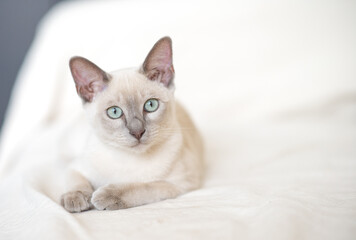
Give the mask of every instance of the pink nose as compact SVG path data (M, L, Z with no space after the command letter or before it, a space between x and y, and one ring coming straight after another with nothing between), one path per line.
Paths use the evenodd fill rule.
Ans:
M145 129L139 129L141 130L134 131L130 131L130 134L136 138L138 140L140 140L144 133L145 133Z

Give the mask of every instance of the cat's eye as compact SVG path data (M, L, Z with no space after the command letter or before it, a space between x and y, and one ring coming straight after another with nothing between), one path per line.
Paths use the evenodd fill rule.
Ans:
M113 119L117 119L121 117L123 113L122 109L116 106L113 106L107 109L107 114L109 118Z
M146 101L144 105L144 110L147 112L153 112L157 110L159 106L159 103L157 99L150 99Z

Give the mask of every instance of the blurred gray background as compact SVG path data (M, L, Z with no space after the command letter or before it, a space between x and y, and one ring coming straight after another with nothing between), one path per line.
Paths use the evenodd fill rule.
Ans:
M36 29L36 25L46 12L55 4L64 0L0 0L0 72L1 76L0 85L0 129L2 126L7 106L11 93L11 91L19 69L20 68L27 51L33 39Z

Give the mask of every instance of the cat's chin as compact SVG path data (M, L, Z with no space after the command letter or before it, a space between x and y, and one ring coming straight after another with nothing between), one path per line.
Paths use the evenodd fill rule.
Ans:
M138 152L145 152L150 146L149 142L145 139L137 140L135 138L135 141L131 141L126 144L128 145L120 146L123 148L129 151Z
M147 144L146 144L143 142L141 142L139 141L129 146L128 149L130 152L137 153L143 153L147 152L150 146Z
M145 145L141 142L137 142L133 144L128 147L134 149L135 148L139 148L143 146L141 145Z

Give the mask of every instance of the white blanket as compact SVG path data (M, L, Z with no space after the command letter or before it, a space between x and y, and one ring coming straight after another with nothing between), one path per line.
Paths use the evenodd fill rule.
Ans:
M130 1L69 1L57 6L42 21L36 38L18 77L1 137L0 166L0 239L246 239L356 239L356 9L356 2L343 0L313 1L261 1L197 0L193 1L134 0ZM176 74L176 95L190 112L205 139L207 171L204 187L175 199L125 210L111 211L89 211L77 214L68 213L57 203L63 190L63 173L67 162L66 155L59 146L66 141L66 134L74 129L67 128L81 108L68 67L68 59L74 55L81 55L91 60L107 71L137 65L142 62L155 41L166 35L172 36Z

